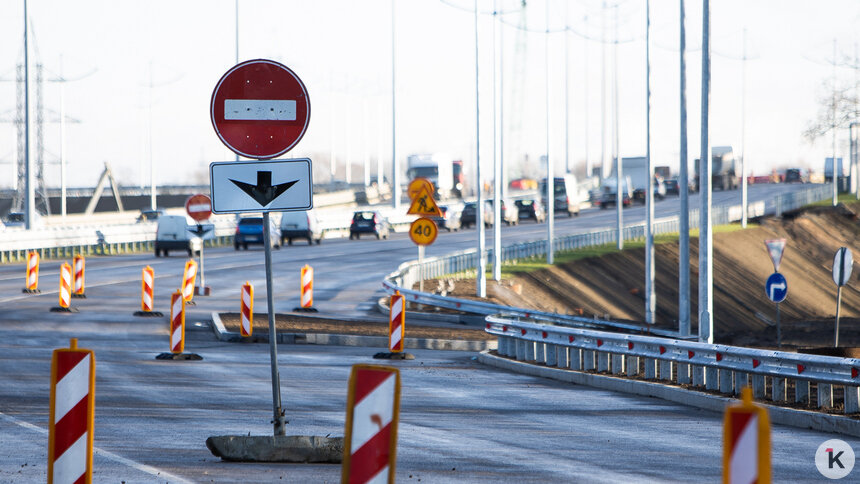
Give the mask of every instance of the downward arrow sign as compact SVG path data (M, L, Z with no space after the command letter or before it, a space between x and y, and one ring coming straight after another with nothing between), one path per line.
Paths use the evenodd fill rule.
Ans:
M257 171L257 181L256 185L231 179L229 180L250 196L264 208L300 180L295 180L288 182L275 185L272 185L272 171Z

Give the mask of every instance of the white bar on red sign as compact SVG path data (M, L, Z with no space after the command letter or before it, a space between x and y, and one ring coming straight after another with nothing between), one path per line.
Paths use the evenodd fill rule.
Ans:
M203 212L210 211L211 209L211 205L209 204L192 204L188 206L187 210L190 212Z
M734 443L730 460L730 470L729 483L745 483L756 482L758 478L758 458L759 454L758 443L758 419L756 415L752 415L748 421L745 427ZM739 417L736 413L735 418Z
M242 99L225 99L224 112L224 120L262 120L295 121L297 117L295 100L264 100Z

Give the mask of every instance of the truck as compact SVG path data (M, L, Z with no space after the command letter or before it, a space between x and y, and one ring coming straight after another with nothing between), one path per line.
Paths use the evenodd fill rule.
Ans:
M622 165L622 174L631 183L633 200L644 204L647 191L649 174L648 169L647 157L629 157L621 159ZM660 200L665 199L666 191L663 181L663 177L655 173L654 186L654 197ZM615 169L613 165L613 170L609 178L614 183L616 179Z
M712 185L713 189L730 190L738 189L739 184L739 179L737 175L737 164L731 146L714 146L711 151L712 157L712 167L711 171L712 179ZM694 165L694 184L696 192L700 191L699 170L699 164L700 160L696 159Z
M445 154L438 153L434 154L414 154L407 157L407 178L411 180L420 177L429 179L436 189L435 198L440 199L446 199L452 197L462 197L464 188L465 178L463 171L463 164L461 160L456 160Z
M605 209L609 206L616 206L617 202L617 177L610 177L602 180L600 191L599 205L601 209ZM633 192L631 180L630 176L624 176L622 183L622 206L626 207L631 205L633 200Z
M833 158L828 156L825 160L825 164L824 173L825 183L830 183L833 179ZM842 157L836 158L837 162L837 177L840 178L846 175L844 168Z

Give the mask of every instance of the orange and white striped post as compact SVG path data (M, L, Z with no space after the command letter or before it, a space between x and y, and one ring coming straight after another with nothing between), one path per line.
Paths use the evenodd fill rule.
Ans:
M341 483L395 482L395 469L401 386L399 370L393 367L369 365L353 365L349 383Z
M397 290L390 298L390 313L389 336L389 351L393 353L403 352L405 335L405 298Z
M85 257L81 254L74 255L73 264L73 286L72 297L79 298L85 298Z
M182 294L185 302L191 302L194 294L194 289L197 272L197 264L193 259L189 259L186 263L184 273L182 290Z
M241 296L241 335L244 337L251 337L253 330L253 320L254 290L253 285L247 281L242 287Z
M92 459L95 402L95 357L92 350L77 348L77 339L71 338L70 348L56 349L52 353L49 423L48 483L92 483Z
M740 404L729 406L726 410L724 417L723 444L723 484L771 483L771 450L769 417L766 408L752 403L752 390L746 386L742 390L742 400Z
M38 293L39 256L38 252L30 251L27 255L27 262L25 288L24 287L23 292L32 293Z
M177 354L181 354L184 350L185 322L185 300L181 291L178 290L172 294L171 299L170 328L170 348L172 353Z
M149 312L153 311L154 301L154 271L149 265L142 269L142 276L141 309L144 312Z
M301 268L301 307L304 309L312 308L313 302L313 268L307 264Z
M67 263L63 263L60 268L59 301L59 307L68 310L70 306L71 293L72 287L72 267Z

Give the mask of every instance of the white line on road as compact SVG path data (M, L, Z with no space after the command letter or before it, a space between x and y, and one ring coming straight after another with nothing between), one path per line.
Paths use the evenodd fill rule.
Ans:
M168 481L177 483L192 484L192 482L145 464L139 463L94 446L94 454L104 457L115 462ZM18 419L0 412L0 419L1 419L32 431L45 435L49 434L48 430Z

